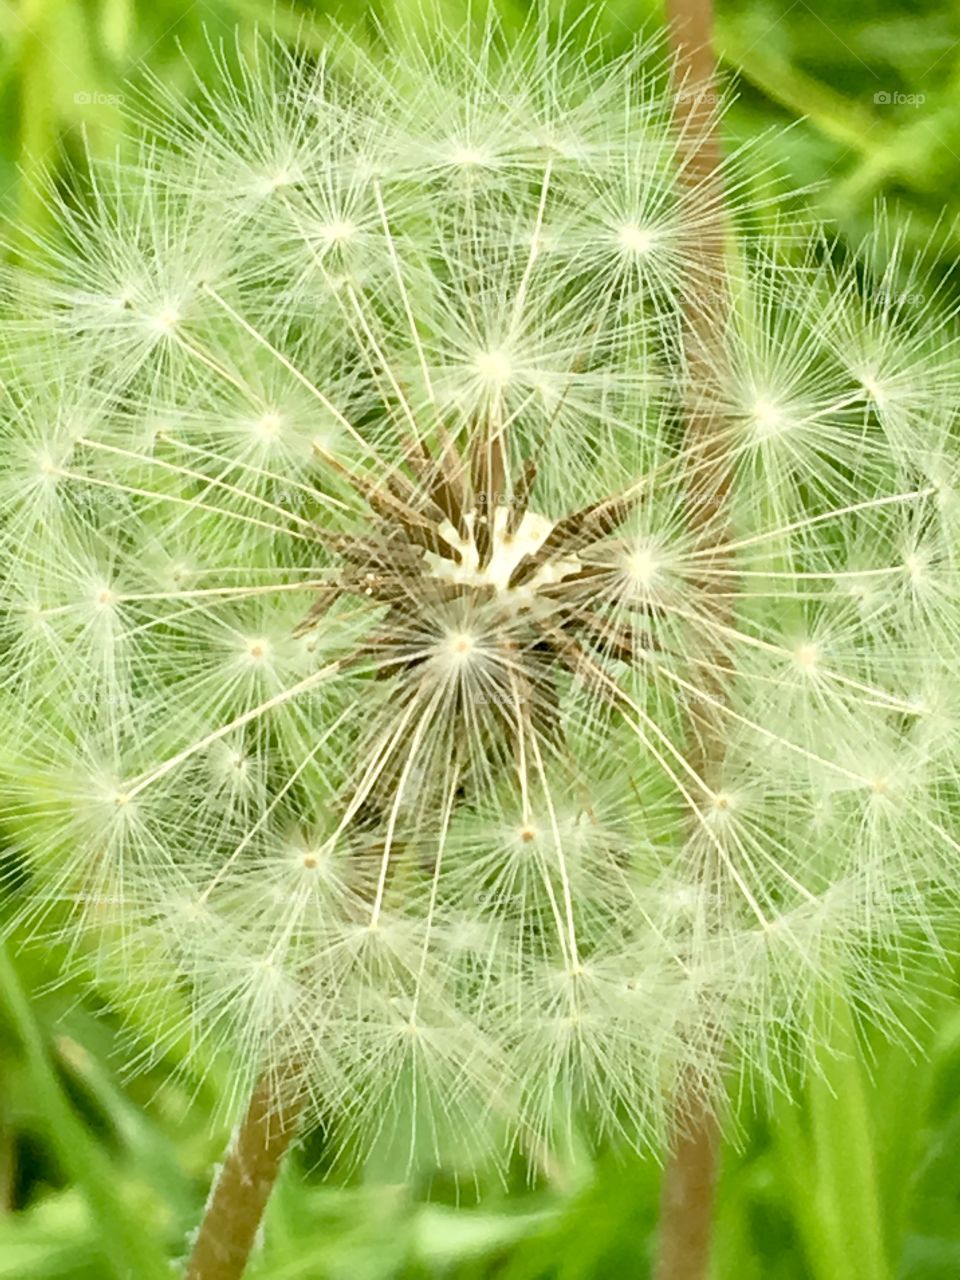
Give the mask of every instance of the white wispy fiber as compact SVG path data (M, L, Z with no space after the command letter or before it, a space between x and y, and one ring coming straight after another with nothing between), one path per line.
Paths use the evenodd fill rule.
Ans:
M0 479L4 622L4 822L23 858L22 916L110 978L176 990L199 1050L231 1053L239 1088L262 1070L296 1063L326 1124L351 1151L392 1143L402 1162L475 1164L511 1149L548 1150L588 1131L657 1142L665 1085L693 1063L702 1079L739 1071L774 1085L808 1033L811 999L823 986L851 992L863 1013L883 1018L917 948L934 946L935 905L955 886L958 637L956 409L960 379L954 313L916 302L919 275L884 235L854 263L817 237L742 238L729 267L734 305L715 308L700 249L717 224L716 190L689 186L660 49L641 44L617 60L537 32L508 47L493 22L376 63L341 41L322 64L258 43L251 54L222 51L222 75L191 108L155 89L137 158L95 167L78 199L52 194L58 231L8 283L17 316L7 327ZM716 312L716 339L691 371L683 317L701 305ZM724 175L731 227L747 207L749 155ZM683 433L691 405L717 423L711 461ZM721 456L731 492L704 515L703 491ZM707 773L697 737L721 733L722 753Z

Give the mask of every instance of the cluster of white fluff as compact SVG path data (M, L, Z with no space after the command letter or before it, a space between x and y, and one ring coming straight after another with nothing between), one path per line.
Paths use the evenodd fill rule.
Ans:
M691 140L676 126L661 52L642 45L613 63L572 40L532 37L506 50L494 23L375 64L342 42L323 66L266 46L222 57L222 77L188 107L155 91L137 160L94 169L86 191L56 200L57 233L37 248L35 269L13 275L2 403L3 821L25 864L24 911L38 930L189 999L197 1049L226 1049L242 1084L266 1069L305 1079L324 1123L354 1150L392 1143L403 1161L473 1165L516 1144L540 1154L586 1130L655 1142L671 1080L692 1066L706 1082L740 1069L774 1083L806 1034L817 990L846 990L869 1015L888 1016L887 971L932 942L935 906L956 880L959 364L953 316L920 305L894 237L846 266L823 240L740 238L722 286L703 268L721 214L716 186L687 179ZM725 175L731 244L750 184ZM691 362L690 316L710 312L714 335ZM685 422L697 413L712 422L713 447L692 446ZM721 472L730 491L703 502Z

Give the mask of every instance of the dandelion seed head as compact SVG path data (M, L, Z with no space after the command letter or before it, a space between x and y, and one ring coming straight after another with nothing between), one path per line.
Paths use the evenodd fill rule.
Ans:
M647 1145L662 1132L664 1086L692 1065L717 1087L727 1069L779 1087L812 991L852 981L865 1011L883 1019L919 937L934 938L955 865L960 596L956 588L956 315L878 301L873 286L913 270L902 256L761 235L746 153L710 185L693 175L649 48L607 61L582 57L559 36L505 41L493 18L484 41L452 36L371 59L356 48L337 73L278 48L222 49L201 111L163 89L134 162L100 164L75 201L50 192L57 236L37 246L43 270L16 269L23 314L4 329L0 397L0 620L5 646L2 810L31 875L17 905L26 932L104 967L114 992L132 989L147 956L182 990L198 1047L220 1043L247 1075L296 1059L345 1151L389 1150L400 1172L506 1160L512 1134L548 1149L579 1147L583 1132ZM739 238L727 291L704 279L703 252L721 217L713 185L724 188ZM692 362L687 337L693 304L711 314L713 340Z

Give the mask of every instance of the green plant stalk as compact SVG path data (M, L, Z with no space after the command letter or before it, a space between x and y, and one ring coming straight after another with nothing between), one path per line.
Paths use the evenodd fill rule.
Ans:
M54 146L56 138L55 97L50 52L47 37L47 14L44 0L33 0L20 8L24 35L20 53L19 96L19 162L24 174L19 186L18 227L34 230L43 226L48 216L45 203L38 193L35 183Z
M808 1092L817 1175L816 1198L832 1275L855 1275L862 1280L891 1280L892 1272L888 1263L874 1149L862 1071L857 1055L857 1041L850 1006L844 997L834 995L823 1001L819 1010L817 1043L823 1047L817 1058L817 1070L811 1075Z
M17 973L5 946L0 945L0 999L25 1055L45 1123L46 1136L68 1176L81 1188L99 1226L110 1274L120 1280L168 1280L169 1270L160 1248L120 1194L118 1171L108 1162L72 1106L52 1064Z
M802 1245L810 1275L816 1280L833 1280L838 1276L855 1275L866 1280L891 1280L893 1272L888 1260L888 1222L881 1195L875 1125L871 1124L865 1084L850 1007L843 995L823 994L814 1015L817 1042L816 1067L807 1088L809 1126L803 1127L797 1107L789 1100L781 1100L774 1111L772 1128L782 1178L787 1188L791 1214Z
M825 136L865 157L887 154L892 144L891 130L873 112L856 104L797 68L782 56L769 52L746 31L743 24L729 18L718 24L717 39L718 53L739 75L788 112L808 120Z

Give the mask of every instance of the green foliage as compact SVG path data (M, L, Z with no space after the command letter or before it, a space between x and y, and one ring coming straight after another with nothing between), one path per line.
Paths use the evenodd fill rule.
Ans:
M960 70L956 8L943 0L926 5L892 0L785 6L766 0L720 0L717 35L724 71L738 86L739 100L730 117L731 135L739 140L773 126L794 125L775 148L790 185L817 185L821 207L847 231L864 231L878 195L895 196L910 216L909 237L918 245L932 233L945 262L956 252L957 234L951 222L960 208L960 106L956 91ZM212 45L239 26L248 33L258 24L318 47L328 24L335 19L355 32L367 28L372 42L371 14L380 16L390 43L411 35L424 20L416 0L386 0L372 6L280 0L210 0L202 5L181 5L171 0L86 0L82 3L27 0L0 9L0 190L10 199L20 184L20 211L40 219L44 209L17 180L17 167L30 174L55 162L59 147L76 152L84 139L95 154L106 154L124 137L125 102L143 88L148 70L170 84L188 85L181 47L201 73L210 66ZM661 19L654 0L610 0L600 21L614 50L623 48L639 24L653 25ZM529 7L518 0L501 0L498 11L519 26ZM446 7L452 14L467 8L451 1Z
M176 1052L131 1083L117 1077L114 1055L121 1029L107 1004L95 1008L71 986L51 986L57 966L32 952L12 948L4 965L0 1017L0 1070L3 1082L0 1144L7 1212L0 1220L0 1280L92 1280L125 1272L110 1268L126 1258L130 1276L149 1276L147 1250L176 1257L201 1207L211 1167L226 1138L216 1119L216 1084L185 1076ZM960 1173L954 1156L960 1133L960 1016L952 990L942 995L928 1018L914 1021L915 1048L875 1044L869 1053L830 1061L799 1105L779 1099L768 1121L747 1118L739 1143L725 1148L718 1204L715 1280L836 1280L844 1276L947 1280L960 1272ZM608 1156L570 1171L567 1178L535 1189L487 1187L479 1205L471 1187L383 1187L359 1183L339 1188L324 1181L319 1138L312 1134L290 1164L271 1204L267 1248L250 1273L253 1280L594 1280L647 1275L657 1208L658 1171L654 1163ZM837 1014L832 1035L849 1037L849 1022ZM40 1052L51 1065L51 1074L37 1066ZM123 1231L122 1222L135 1225L138 1239ZM111 1200L111 1226L102 1216Z

